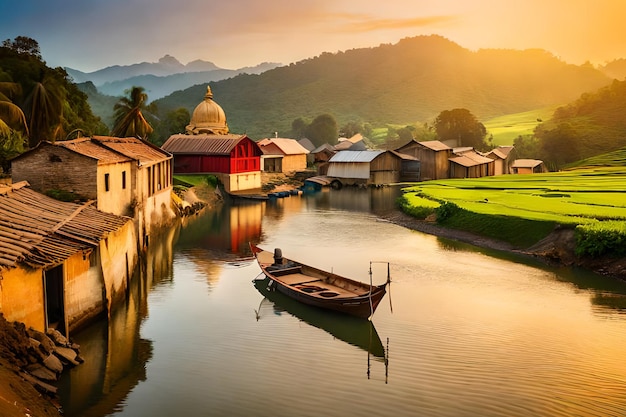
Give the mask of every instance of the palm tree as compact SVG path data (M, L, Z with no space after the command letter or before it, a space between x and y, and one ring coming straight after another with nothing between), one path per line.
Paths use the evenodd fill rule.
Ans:
M12 98L20 93L20 84L9 82L0 82L0 137L7 137L11 135L14 130L22 131L23 133L28 134L28 127L26 122L26 118L21 108L12 102Z
M9 82L0 82L0 173L8 170L10 165L9 160L23 152L28 136L28 128L25 116L21 108L12 102L12 98L20 93L20 84Z
M65 100L65 91L59 83L51 76L43 75L41 81L37 82L28 96L24 107L30 130L29 145L33 147L45 140L53 141L63 138L63 130L62 126L63 108Z
M143 116L142 111L146 111L146 107L145 103L148 97L143 87L138 87L134 86L131 90L126 90L127 97L123 97L115 104L114 108L115 124L111 134L117 137L124 137L137 136L146 140L148 135L153 132L153 128Z

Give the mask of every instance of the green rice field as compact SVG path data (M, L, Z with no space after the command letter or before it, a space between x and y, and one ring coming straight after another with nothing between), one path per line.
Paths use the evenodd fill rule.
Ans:
M504 146L513 145L514 140L519 136L530 135L534 132L535 127L540 124L540 120L549 120L558 106L553 106L545 108L501 116L483 122L489 134L493 136L493 144L497 146Z
M428 204L446 201L456 203L459 207L478 213L514 216L535 220L547 220L570 224L601 220L626 220L626 166L617 168L600 168L531 175L505 175L472 179L453 179L423 182L405 189L405 196L412 205L422 206L424 199L430 200Z

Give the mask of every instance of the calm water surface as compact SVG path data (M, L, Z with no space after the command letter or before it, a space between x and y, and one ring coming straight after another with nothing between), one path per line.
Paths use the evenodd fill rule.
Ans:
M186 224L155 241L124 306L116 310L108 322L99 323L74 336L87 362L62 376L61 397L66 416L481 416L626 416L626 286L576 269L554 269L412 231L380 220L378 214L392 208L393 190L343 190L267 202L222 207L187 220ZM267 300L252 282L260 273L247 248L248 240L270 250L280 246L285 256L367 282L370 261L391 261L392 286L370 324L300 306L282 298ZM386 265L373 264L373 281L383 283L386 278Z

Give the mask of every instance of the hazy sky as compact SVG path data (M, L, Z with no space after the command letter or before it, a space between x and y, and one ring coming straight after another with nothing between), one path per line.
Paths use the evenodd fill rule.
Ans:
M545 49L569 63L581 64L588 60L595 64L603 64L616 58L626 57L626 0L323 0L0 0L0 40L29 36L38 42L44 59L50 67L65 66L89 72L113 65L127 65L144 61L155 62L168 53L184 64L197 59L210 61L223 68L235 69L268 61L286 64L319 55L323 52L336 52L356 48L377 46L382 43L396 43L402 38L420 35L439 34L471 50L483 48Z

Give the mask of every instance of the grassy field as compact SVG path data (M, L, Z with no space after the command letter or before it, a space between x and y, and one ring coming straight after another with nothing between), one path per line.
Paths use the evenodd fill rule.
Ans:
M536 126L540 123L539 120L549 120L558 106L552 106L545 108L497 117L483 122L489 134L493 136L493 143L497 146L502 146L513 145L514 139L521 135L527 135L532 134Z
M457 218L454 226L505 239L519 245L529 245L546 235L557 224L574 228L583 224L590 233L601 229L607 232L623 233L626 223L626 166L583 169L553 173L526 175L506 175L473 179L453 179L423 182L404 189L404 206L412 209L414 213L434 212L433 203L441 205L452 203L460 208L465 215ZM493 225L494 218L500 219L500 223Z

